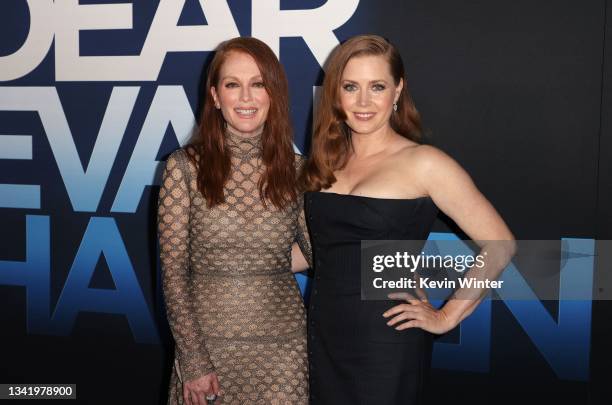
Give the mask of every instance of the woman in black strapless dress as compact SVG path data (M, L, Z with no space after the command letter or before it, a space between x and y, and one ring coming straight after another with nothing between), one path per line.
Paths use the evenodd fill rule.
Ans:
M360 246L362 240L426 240L439 208L457 223L468 236L479 241L509 241L501 251L496 251L502 269L514 252L513 236L501 218L457 163L438 149L419 144L420 119L406 88L403 64L397 50L383 38L376 36L357 36L336 48L328 61L322 95L318 107L311 153L302 176L305 191L305 212L313 248L314 280L311 287L308 329L310 392L310 403L318 405L404 405L422 403L424 383L429 372L433 334L442 334L452 329L473 311L481 299L451 299L440 309L435 308L425 299L408 298L404 301L366 301L361 299L360 279ZM481 247L486 252L489 247L485 242Z

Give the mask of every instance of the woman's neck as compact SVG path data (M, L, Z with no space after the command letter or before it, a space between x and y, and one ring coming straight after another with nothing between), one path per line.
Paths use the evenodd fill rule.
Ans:
M367 158L377 154L385 150L395 134L391 127L387 126L378 130L378 131L367 134L361 134L352 132L351 137L352 151L352 155L357 158Z

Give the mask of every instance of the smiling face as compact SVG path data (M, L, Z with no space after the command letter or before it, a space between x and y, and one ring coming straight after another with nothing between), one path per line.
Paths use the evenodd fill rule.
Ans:
M243 136L251 136L260 132L265 124L270 105L270 99L263 82L261 73L253 57L245 53L231 51L227 56L220 69L219 80L216 87L211 87L211 92L216 108L220 109L230 131Z
M342 74L339 93L341 106L346 115L346 123L354 133L363 134L370 134L388 130L390 126L389 120L393 110L393 103L397 101L403 86L402 79L396 87L389 64L384 56L372 55L352 57L347 63Z

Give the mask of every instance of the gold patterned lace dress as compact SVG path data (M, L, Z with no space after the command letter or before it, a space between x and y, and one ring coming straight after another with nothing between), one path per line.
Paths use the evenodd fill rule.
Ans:
M216 404L306 404L308 399L305 311L299 289L290 268L292 242L297 241L309 257L310 249L304 221L302 198L282 211L270 203L262 205L257 184L263 169L261 161L261 135L246 137L228 133L226 137L232 152L231 175L225 186L225 202L210 209L196 186L196 168L187 155L191 154L199 163L199 158L193 147L176 150L169 156L163 176L158 203L158 228L163 288L169 324L176 343L175 359L170 384L168 404L182 404L182 382L194 379L213 371L217 373L223 394ZM302 158L296 154L296 166L300 166Z

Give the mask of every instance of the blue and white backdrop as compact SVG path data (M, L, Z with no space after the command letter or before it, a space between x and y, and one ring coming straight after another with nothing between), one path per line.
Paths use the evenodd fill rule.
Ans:
M3 0L0 4L0 350L0 383L77 383L77 396L85 403L108 403L121 392L126 403L164 403L172 347L161 298L155 229L155 207L161 170L166 156L189 138L199 106L200 87L211 52L220 41L240 35L260 37L276 52L288 73L296 148L307 154L310 136L314 91L323 79L322 65L334 45L360 32L383 34L398 46L405 58L409 85L426 125L429 140L457 159L496 206L520 239L581 239L591 243L610 236L612 193L610 178L612 155L610 136L609 67L605 58L612 50L605 40L607 1L493 1L289 0ZM611 309L607 303L584 301L485 302L459 329L435 342L433 365L436 401L453 398L461 402L491 403L501 397L523 399L538 393L548 398L572 399L576 403L594 403L604 390L601 370L610 354L605 325ZM459 230L443 216L437 224L435 237L452 238ZM593 277L603 270L593 266Z

